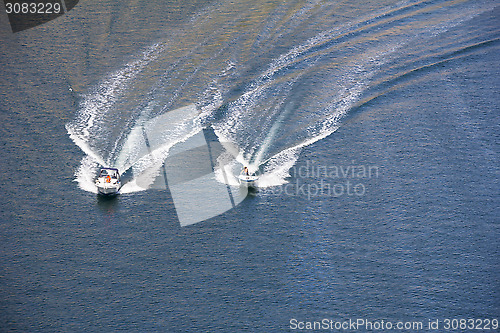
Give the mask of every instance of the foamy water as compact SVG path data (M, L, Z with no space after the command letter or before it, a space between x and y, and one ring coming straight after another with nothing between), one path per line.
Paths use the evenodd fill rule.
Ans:
M235 57L236 50L243 52L247 46L235 41L248 36L237 36L238 31L233 32L235 39L208 56L202 56L210 47L214 35L203 35L179 53L173 52L171 48L173 41L168 39L153 44L132 61L106 77L82 97L76 119L66 125L70 138L86 153L76 173L76 179L81 189L94 192L93 181L99 166L117 167L122 174L131 168L133 176L129 184L125 184L122 191L130 192L147 189L152 184L171 148L188 139L208 125L213 128L220 142L227 142L239 148L230 167L231 179L226 179L216 170L217 180L236 186L236 176L244 165L261 175L257 186L264 187L286 184L287 178L302 149L330 135L338 129L344 117L363 100L367 100L381 93L378 88L419 68L411 62L397 74L387 71L404 52L404 48L422 39L434 37L490 8L486 5L467 6L467 11L453 5L422 8L411 2L400 3L361 17L344 26L321 31L276 54L266 47L262 51L266 57L272 54L268 64L263 63L254 78L242 84L244 88L239 95L234 96L232 83L247 66ZM145 126L179 107L177 100L188 101L197 107L198 116L178 114L173 126L155 130L154 135L160 141L153 150L147 150L143 133ZM318 13L323 5L318 3L296 13L290 20L307 20L313 12ZM210 20L197 15L187 25L199 29L211 24ZM276 35L270 34L259 38L282 39L282 33ZM310 80L318 73L322 73L323 80L315 79L313 88ZM427 14L435 14L439 19L432 22L427 21ZM362 53L344 52L356 48L364 49ZM379 32L376 40L370 35L375 28ZM303 95L303 99L296 100L297 93ZM341 56L341 64L334 61ZM176 36L184 34L181 29Z

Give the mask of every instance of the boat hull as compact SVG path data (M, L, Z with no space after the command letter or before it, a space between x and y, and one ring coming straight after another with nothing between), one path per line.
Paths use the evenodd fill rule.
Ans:
M119 187L103 187L97 186L98 192L99 194L104 195L110 195L117 194L119 189Z
M258 177L257 176L241 175L237 177L241 186L250 187L256 187L256 182L258 179Z
M96 186L99 194L106 195L110 195L117 194L120 188L120 183L118 182L106 182L105 180L99 179L96 182Z

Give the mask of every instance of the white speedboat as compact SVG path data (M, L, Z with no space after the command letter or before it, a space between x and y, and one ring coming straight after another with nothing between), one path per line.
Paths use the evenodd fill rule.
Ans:
M99 194L110 195L117 194L121 186L120 177L118 169L114 168L101 168L99 175L95 182Z
M242 171L240 175L238 177L239 182L241 186L252 187L256 187L256 182L259 178L259 176L255 174L251 174L248 170L249 169L245 167Z

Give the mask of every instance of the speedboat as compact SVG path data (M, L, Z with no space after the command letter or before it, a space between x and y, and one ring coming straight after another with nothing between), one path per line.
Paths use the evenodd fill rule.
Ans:
M249 169L245 167L242 171L241 173L238 177L239 182L241 186L250 187L256 187L256 182L259 178L259 176L255 174L251 174L248 170Z
M101 168L99 175L95 182L99 194L110 195L117 194L121 186L120 177L118 169L114 168Z

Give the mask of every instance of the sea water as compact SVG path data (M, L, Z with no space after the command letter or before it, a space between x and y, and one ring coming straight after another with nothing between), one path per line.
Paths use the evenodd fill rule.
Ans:
M59 19L13 35L4 14L1 20L1 175L0 330L28 332L266 332L319 330L334 331L345 323L359 322L351 331L392 331L386 323L408 325L406 331L438 332L448 328L472 332L499 318L499 107L499 10L495 1L193 1L174 2L84 1ZM184 227L169 181L159 187L152 181L163 175L163 162L173 156L174 148L208 129L213 137L204 136L207 148L217 140L228 151L227 174L236 175L244 164L260 172L259 191L215 216ZM127 184L117 198L96 197L93 181L101 165L121 168ZM159 126L157 120L192 104L196 110ZM192 197L193 211L215 197L212 191L200 192ZM217 170L212 180L234 194L236 184ZM155 152L148 150L143 133L153 134Z

